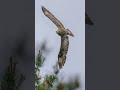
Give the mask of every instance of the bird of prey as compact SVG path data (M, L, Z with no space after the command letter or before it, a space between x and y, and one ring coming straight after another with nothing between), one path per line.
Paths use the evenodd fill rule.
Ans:
M43 6L42 5L42 10L45 16L47 17L57 26L58 30L56 32L61 38L61 43L60 50L58 56L58 63L60 70L64 65L66 60L66 56L68 51L69 43L69 39L68 35L75 37L74 36L70 30L69 29L65 29L65 28L61 22L50 12Z
M85 23L89 25L93 25L93 23L89 16L88 17L87 13L85 13Z

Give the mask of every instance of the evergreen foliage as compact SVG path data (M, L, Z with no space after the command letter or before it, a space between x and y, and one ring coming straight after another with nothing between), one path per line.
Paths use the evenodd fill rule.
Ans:
M45 58L43 56L41 51L39 51L39 52L36 59L35 64L35 90L74 90L78 88L79 88L80 85L79 84L78 78L76 78L76 79L72 81L72 80L68 82L63 82L63 81L58 79L58 75L59 71L57 68L57 64L54 66L56 66L53 74L48 74L44 77L41 77L41 72L40 74L41 67L43 67L45 60Z

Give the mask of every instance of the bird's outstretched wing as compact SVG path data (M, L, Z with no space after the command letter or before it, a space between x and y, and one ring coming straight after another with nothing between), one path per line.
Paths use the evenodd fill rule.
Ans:
M43 6L42 5L42 10L45 16L47 16L56 26L62 30L64 30L65 29L62 23L50 12Z
M93 23L89 16L88 17L87 13L85 13L85 23L89 25L93 25Z
M61 45L60 50L58 56L58 63L60 70L64 65L66 60L66 56L68 51L69 43L69 39L67 35L63 35L65 36L61 36Z

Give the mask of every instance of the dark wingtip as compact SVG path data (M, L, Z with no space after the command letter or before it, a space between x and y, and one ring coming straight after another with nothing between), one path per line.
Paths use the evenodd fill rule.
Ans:
M74 37L74 35L72 33L70 36Z
M73 37L74 37L73 33L72 36Z
M63 66L62 65L59 61L58 63L59 69L62 69Z
M46 8L43 6L41 6L43 12L45 12Z

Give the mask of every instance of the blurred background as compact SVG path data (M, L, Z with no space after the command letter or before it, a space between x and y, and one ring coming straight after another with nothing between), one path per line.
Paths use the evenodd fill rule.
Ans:
M19 1L13 0L8 0L6 1L0 1L0 12L1 10L0 19L0 85L1 83L1 79L2 79L5 72L5 70L9 64L9 58L12 57L13 62L17 62L18 63L16 67L16 68L19 74L20 73L24 74L26 78L23 83L21 87L22 90L34 90L34 64L35 66L34 59L34 53L35 45L34 47L35 35L35 24L35 18L34 8L35 10L34 1L32 0L17 0Z

